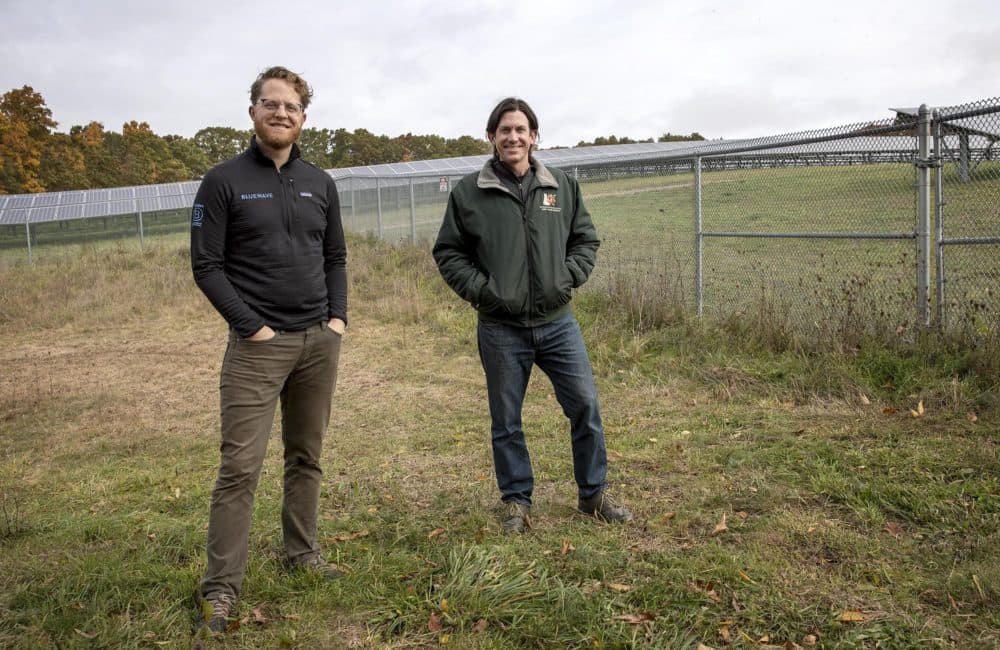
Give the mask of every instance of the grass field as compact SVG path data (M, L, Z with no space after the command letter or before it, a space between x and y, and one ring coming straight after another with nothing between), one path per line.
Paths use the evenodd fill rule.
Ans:
M935 336L860 339L847 351L798 346L773 331L766 312L700 322L669 306L677 286L621 294L612 277L597 282L575 300L602 396L614 491L638 513L635 523L622 527L600 525L577 515L566 424L544 377L533 377L524 415L537 478L534 531L522 537L502 536L497 523L484 387L474 342L474 315L442 285L425 247L391 247L369 239L351 238L352 310L325 457L320 536L327 557L349 573L334 584L284 572L280 560L280 440L274 435L257 495L248 575L238 610L240 624L223 640L195 639L192 594L203 569L208 503L218 458L218 373L226 334L224 324L192 285L184 243L138 251L126 246L80 249L79 254L5 266L0 287L0 323L5 333L0 380L0 647L56 647L691 648L992 648L1000 644L1000 351Z

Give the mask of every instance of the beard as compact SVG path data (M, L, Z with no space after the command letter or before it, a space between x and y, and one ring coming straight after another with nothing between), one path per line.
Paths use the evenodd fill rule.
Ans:
M296 142L301 132L302 126L298 125L286 129L276 128L269 126L265 123L254 123L254 129L257 139L267 147L275 149L283 149L290 146Z

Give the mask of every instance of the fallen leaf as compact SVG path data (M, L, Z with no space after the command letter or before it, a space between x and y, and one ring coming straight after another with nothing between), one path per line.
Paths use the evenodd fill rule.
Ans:
M818 639L816 635L812 634L808 634L803 637L803 644L809 646L813 646L817 644Z
M863 613L855 610L848 610L843 612L838 616L838 620L845 622L863 622L868 619Z
M613 620L618 620L626 622L632 625L637 625L652 621L656 618L653 614L646 612L642 612L634 614L622 614L613 617Z
M749 514L745 511L741 511L736 513L739 518L743 521L744 521L748 518Z
M916 409L910 409L910 413L912 417L922 417L925 412L925 408L921 399L918 404Z
M623 454L620 452L616 450L609 450L608 453L609 456L615 458L619 459L623 458Z
M757 584L750 577L747 573L742 570L738 570L738 575L745 581L750 583Z
M726 516L723 512L720 522L716 525L711 534L713 536L718 535L728 530L726 523Z
M154 533L149 533L147 536L147 538L151 541L156 541L156 534Z
M898 523L894 522L888 522L885 527L885 530L891 534L895 538L900 538L903 532L902 527Z
M445 529L441 528L436 528L428 533L427 537L430 539L437 537L445 533Z
M697 650L716 650L710 646L704 645L706 644L699 643L696 649Z
M658 438L654 437L650 437L649 439L648 437L648 441L652 443L656 443L658 442Z
M790 640L787 640L783 646L784 650L802 650L802 647Z
M174 498L179 499L181 495L181 489L177 486L174 490Z
M564 539L562 542L561 555L565 556L569 553L575 550L575 546L572 545L569 540Z
M696 581L687 582L687 590L698 593L703 593L711 600L717 603L721 603L721 599L716 592L712 583L704 585Z
M269 621L265 615L262 607L259 606L252 609L251 618L252 622L259 625L266 625Z
M442 612L447 613L448 613L449 609L449 603L447 598L442 598L440 605Z
M970 412L967 416L968 420L973 423L977 422L978 418L976 414L974 412Z
M487 628L487 623L486 619L479 619L472 627L472 631L479 633L484 632Z
M724 643L728 644L731 640L731 636L728 625L721 625L718 632L720 638Z
M436 613L432 613L429 620L428 625L428 630L432 632L440 632L443 628L440 619Z
M866 405L870 405L870 399L863 393L859 393L859 397L862 404Z
M89 640L95 639L98 635L97 633L87 633L77 628L74 628L74 631L81 636Z
M898 409L895 407L890 405L883 408L883 413L886 414L890 414L888 415L894 414L898 412Z
M439 639L439 643L443 645L447 644L450 640L450 634L442 634Z
M630 591L631 587L627 585L619 583L608 583L604 583L606 587L614 591L621 593L625 593Z
M367 509L368 514L369 513L374 513L378 511L378 509L376 506L372 506Z

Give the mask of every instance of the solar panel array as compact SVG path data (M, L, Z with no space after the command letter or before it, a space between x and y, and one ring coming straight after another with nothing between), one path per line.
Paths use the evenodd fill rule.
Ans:
M199 185L198 181L114 188L0 196L0 225L7 225L91 218L189 208Z
M904 154L915 151L916 139L911 135L894 135L892 129L902 133L912 125L894 125L884 120L879 127L883 132L877 135L871 132L872 125L859 124L838 129L747 140L730 140L639 143L541 150L534 155L545 164L569 171L575 168L597 167L620 163L678 159L700 156L718 156L754 150L774 156L793 155L891 153ZM103 189L0 196L0 226L135 214L188 208L193 202L200 181ZM334 179L400 179L441 176L453 177L473 172L481 168L488 156L481 155L430 160L393 163L327 170ZM960 118L948 122L955 129L945 137L945 147L959 148L957 132L967 139L963 146L981 155L992 150L1000 134L984 131L981 124ZM915 109L894 109L899 115L915 115Z
M113 216L190 208L200 181L183 182L103 189L11 195L0 195L0 225L9 225ZM618 160L637 160L649 157L660 157L696 144L690 142L643 143L560 149L540 150L534 155L545 164L555 167L598 165ZM334 179L359 178L393 178L465 175L481 168L488 156L482 155L333 169L327 171Z

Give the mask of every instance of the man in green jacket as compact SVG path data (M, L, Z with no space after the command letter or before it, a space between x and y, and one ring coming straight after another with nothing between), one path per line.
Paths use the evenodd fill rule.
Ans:
M607 495L607 458L597 393L587 349L570 305L572 290L586 282L595 264L599 240L576 181L557 169L549 170L531 156L538 137L538 120L528 103L513 97L502 100L489 115L486 131L495 153L480 172L467 176L454 186L433 253L443 278L454 291L478 310L478 347L487 382L495 470L504 508L502 519L504 530L520 533L531 526L530 511L534 480L521 420L522 406L532 367L536 364L551 379L557 399L570 422L574 472L579 494L578 509L604 521L623 522L633 518L630 512Z

